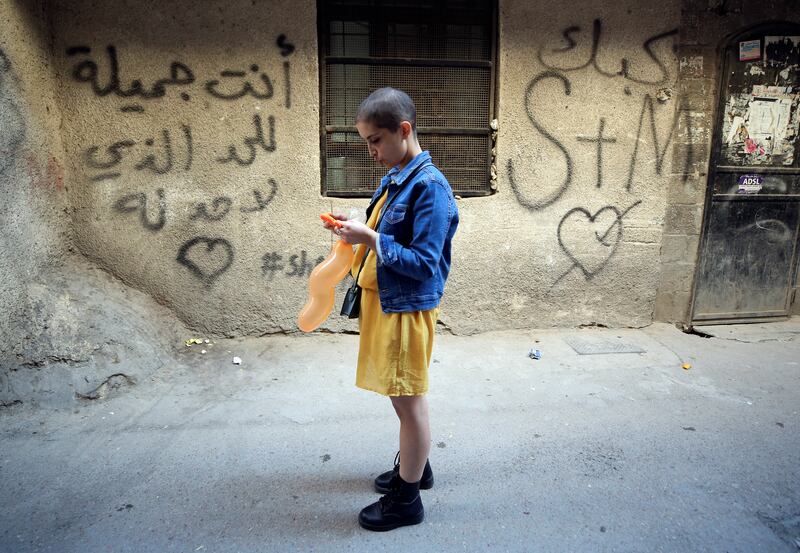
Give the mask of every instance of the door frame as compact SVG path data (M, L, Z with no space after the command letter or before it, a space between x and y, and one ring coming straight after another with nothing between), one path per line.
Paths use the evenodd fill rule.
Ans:
M789 319L792 315L792 304L800 299L794 297L797 286L795 280L800 269L800 232L793 246L792 263L788 277L789 291L786 298L785 315L769 315L734 318L696 320L696 299L698 282L706 243L709 238L709 231L714 188L718 172L716 160L720 159L722 126L722 119L727 98L725 94L727 79L726 69L729 49L746 36L777 28L795 28L800 36L800 23L782 20L770 20L746 27L726 36L717 49L716 71L717 76L715 109L711 119L713 127L709 152L705 197L703 208L701 231L693 277L689 311L689 324L732 324L780 321Z

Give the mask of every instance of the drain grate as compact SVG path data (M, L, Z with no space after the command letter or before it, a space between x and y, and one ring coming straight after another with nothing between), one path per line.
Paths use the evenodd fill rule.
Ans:
M647 351L636 345L624 342L620 339L610 339L597 337L569 336L565 340L578 354L583 355L613 354L622 353L644 353Z

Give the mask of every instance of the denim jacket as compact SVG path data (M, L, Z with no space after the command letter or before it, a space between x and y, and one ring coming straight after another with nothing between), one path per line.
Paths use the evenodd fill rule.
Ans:
M429 310L438 306L443 293L451 262L451 242L459 221L458 211L452 190L446 178L433 164L428 151L419 154L402 169L394 167L382 179L367 210L368 218L377 201L388 188L388 194L383 214L378 228L379 238L377 246L377 277L381 307L385 313Z

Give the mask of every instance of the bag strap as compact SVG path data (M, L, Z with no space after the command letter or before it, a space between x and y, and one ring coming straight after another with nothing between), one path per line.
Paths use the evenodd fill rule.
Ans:
M387 199L383 206L375 225L374 230L378 229L381 221L386 211L390 204L390 200L394 200L397 194L396 192L395 195ZM407 177L406 181L410 180L419 170L433 164L426 161L417 166ZM366 247L364 256L361 263L359 270L355 278L355 284L357 285L359 277L369 253L370 248ZM379 201L380 196L375 202ZM388 194L388 186L387 188L387 196Z

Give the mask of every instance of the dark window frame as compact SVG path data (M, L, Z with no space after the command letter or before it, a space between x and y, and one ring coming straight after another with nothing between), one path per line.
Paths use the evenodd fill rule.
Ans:
M331 21L369 21L371 28L377 28L381 25L400 24L444 25L451 24L476 25L475 16L464 12L449 13L444 17L422 20L413 8L383 5L403 3L396 1L367 0L367 12L364 6L329 6L327 0L317 0L318 15L317 19L319 54L320 117L320 150L321 178L320 189L322 197L370 197L371 193L364 189L331 189L328 185L328 136L334 133L357 133L355 125L327 125L326 120L329 113L327 103L327 72L330 65L346 66L355 64L374 67L383 67L480 68L489 70L488 116L481 128L461 126L417 126L417 133L425 150L425 135L464 137L486 137L486 154L479 159L485 162L478 165L478 170L483 170L480 187L460 188L457 179L450 178L455 194L465 197L483 197L492 195L496 188L492 180L492 166L495 161L492 153L494 148L493 133L489 123L497 116L497 106L498 0L485 0L492 18L489 24L489 59L424 58L416 57L360 57L328 55ZM380 37L380 33L369 33L370 40ZM371 191L378 184L377 180L370 183ZM440 166L447 177L447 166Z

